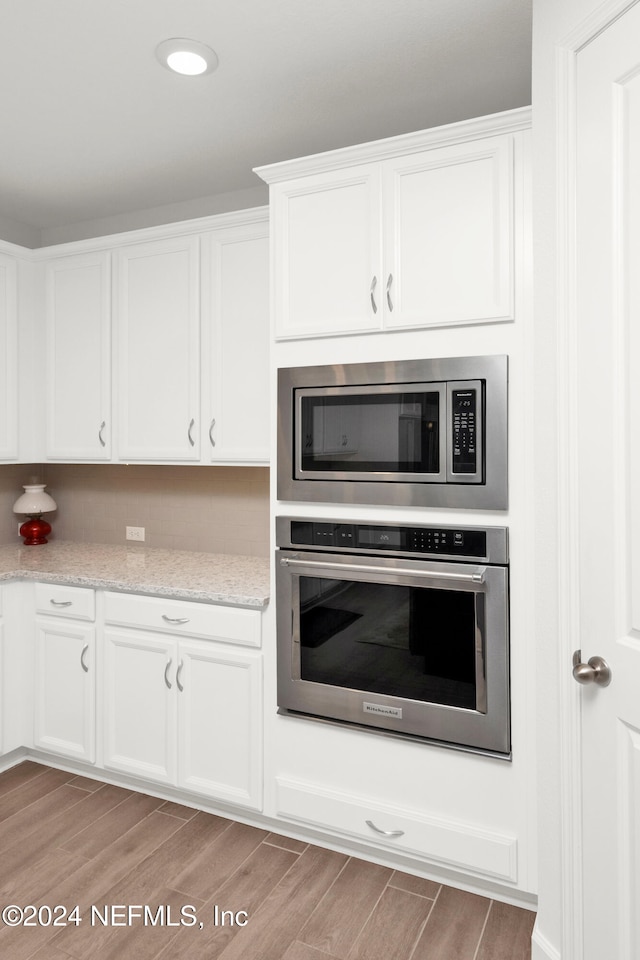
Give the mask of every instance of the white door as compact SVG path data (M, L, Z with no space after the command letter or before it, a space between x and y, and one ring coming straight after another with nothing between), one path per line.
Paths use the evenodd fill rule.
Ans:
M35 677L35 718L34 741L37 747L65 756L90 762L95 762L95 628L62 622L47 622L43 619L36 622Z
M120 460L151 460L186 461L199 459L200 399L199 343L200 325L198 237L187 236L124 247L116 252L114 264L116 272L115 354L117 367L118 455Z
M104 763L106 767L163 783L175 785L177 762L176 732L177 718L176 696L178 663L177 642L151 633L109 629L104 634Z
M638 960L640 951L640 567L640 5L636 5L577 53L576 332L576 486L578 518L577 560L581 661L602 656L611 668L611 685L586 684L581 691L582 781L583 932L584 960Z
M507 320L513 318L513 136L507 135L446 147L388 161L383 164L384 226L384 295L385 325L389 328Z
M382 285L381 256L380 165L374 163L302 178L270 187L273 231L275 337L281 338L345 334L380 329L384 293Z
M179 742L179 785L189 790L235 804L260 809L262 800L261 671L261 655L257 654L231 651L206 642L183 642L179 647L180 669L178 680Z
M51 260L47 265L46 335L47 385L47 458L109 460L111 453L111 339L110 254L102 252Z

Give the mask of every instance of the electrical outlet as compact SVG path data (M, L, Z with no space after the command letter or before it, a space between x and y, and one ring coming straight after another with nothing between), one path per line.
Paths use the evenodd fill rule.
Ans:
M126 539L132 541L137 541L141 542L145 541L145 528L143 527L126 526Z

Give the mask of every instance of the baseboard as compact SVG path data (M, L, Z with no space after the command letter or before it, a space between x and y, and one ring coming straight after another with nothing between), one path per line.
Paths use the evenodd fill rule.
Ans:
M540 930L538 924L538 919L536 919L532 936L532 949L531 960L562 960L561 953L556 947L552 945Z

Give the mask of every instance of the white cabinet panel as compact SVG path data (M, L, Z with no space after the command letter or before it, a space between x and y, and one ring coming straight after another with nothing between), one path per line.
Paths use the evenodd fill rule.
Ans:
M37 613L64 617L70 619L77 619L91 621L95 620L95 593L94 589L67 585L39 583L35 585L35 605Z
M104 729L105 733L104 754L104 767L163 783L174 783L176 778L176 701L174 687L176 682L177 658L177 643L173 640L155 635L108 629L104 636Z
M118 440L118 458L124 460L162 460L193 461L199 459L200 446L199 303L199 237L186 236L167 240L159 240L120 249L115 253L116 279L115 353L117 368Z
M358 332L378 329L380 325L381 301L380 169L378 164L368 164L339 171L298 179L271 187L274 254L275 335L281 338Z
M208 335L203 353L205 364L205 403L203 407L206 435L203 439L203 450L213 462L269 462L269 355L270 333L269 310L269 252L268 225L264 223L224 230L211 234L206 256L210 273L210 305L204 318L204 325Z
M48 621L43 618L36 621L35 673L36 677L34 742L37 747L64 756L93 763L95 758L95 629L60 620Z
M385 230L385 322L387 327L421 326L508 319L513 316L512 246L512 138L496 137L389 161L384 164Z
M180 675L179 706L179 785L183 788L235 804L260 809L262 800L262 708L262 665L260 656L224 650L203 642L182 643L180 647L180 662L184 665Z
M18 361L17 348L17 268L16 263L10 256L0 255L0 460L16 460L18 453L18 440L17 365Z
M110 254L103 253L83 254L50 261L46 266L46 367L47 375L46 446L47 457L53 459L109 460L111 453L112 416L111 411L111 362Z

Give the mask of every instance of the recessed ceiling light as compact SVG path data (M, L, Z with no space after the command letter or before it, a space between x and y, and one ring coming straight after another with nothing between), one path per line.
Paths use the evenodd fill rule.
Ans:
M176 73L189 76L195 76L213 72L218 65L218 57L214 50L205 44L200 42L184 38L173 38L161 42L156 49L156 55L161 64Z

